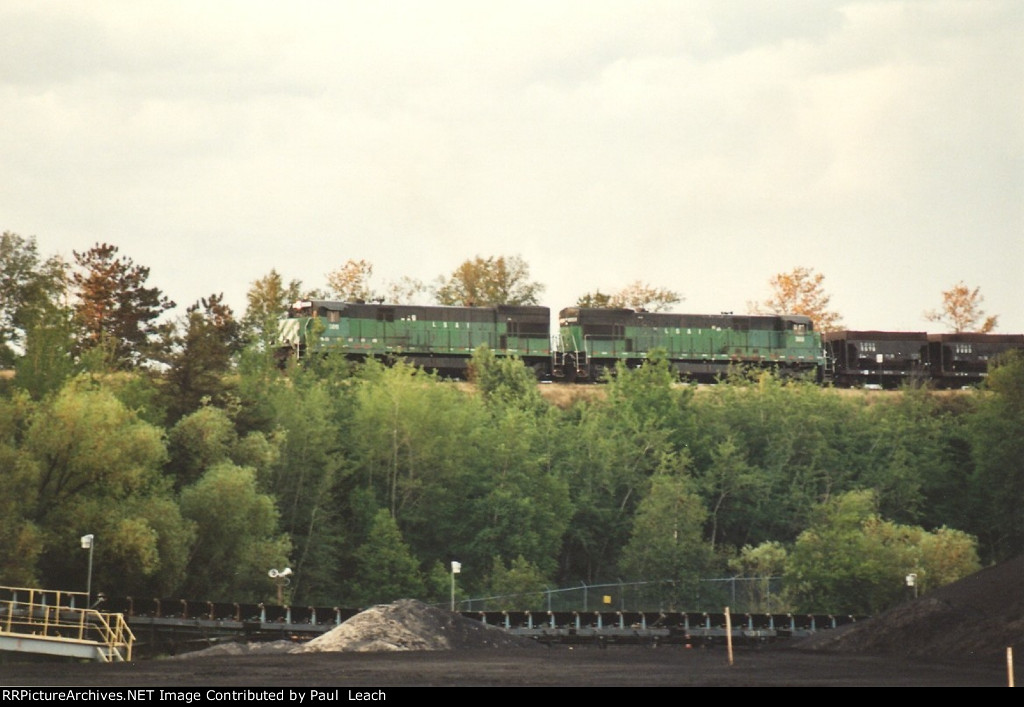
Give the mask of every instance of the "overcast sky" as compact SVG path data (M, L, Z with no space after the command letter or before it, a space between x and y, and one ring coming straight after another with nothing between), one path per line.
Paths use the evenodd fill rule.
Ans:
M351 258L373 262L378 285L405 275L431 282L473 256L520 255L546 289L541 302L557 311L589 290L614 291L638 279L682 293L676 312L741 312L769 295L768 278L801 265L822 273L834 307L853 329L936 330L922 314L941 305L941 292L960 280L982 291L986 313L1000 315L999 333L1024 333L1024 3L1019 0L835 1L818 0L534 1L245 2L4 0L0 5L0 229L36 238L42 255L70 255L106 241L151 270L150 282L184 307L202 296L222 291L240 316L249 284L273 269L312 288L326 286L325 274Z

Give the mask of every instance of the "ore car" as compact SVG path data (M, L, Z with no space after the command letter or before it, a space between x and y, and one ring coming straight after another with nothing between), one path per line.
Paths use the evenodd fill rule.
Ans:
M987 377L989 362L1012 349L1024 350L1024 335L978 334L974 333L929 334L927 345L927 357L932 379L938 387L961 387L973 385L981 382Z
M826 349L828 376L835 385L842 387L871 387L894 388L909 380L926 380L930 374L928 363L928 335L924 332L860 331L844 330L824 333L823 337Z

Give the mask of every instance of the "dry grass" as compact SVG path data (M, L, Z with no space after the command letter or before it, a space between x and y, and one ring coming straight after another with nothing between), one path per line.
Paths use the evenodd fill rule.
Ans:
M606 388L601 385L587 385L547 383L540 385L540 391L543 398L551 404L562 409L567 409L580 402L589 403L606 400Z

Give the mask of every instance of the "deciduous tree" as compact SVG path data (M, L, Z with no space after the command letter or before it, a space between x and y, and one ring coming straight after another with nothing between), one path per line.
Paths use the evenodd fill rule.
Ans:
M530 280L529 267L523 259L517 256L508 257L502 256L483 258L478 256L471 260L464 261L447 279L441 277L435 292L437 304L465 306L535 305L544 288L542 284Z
M470 364L470 379L474 382L488 404L497 408L515 407L539 412L543 407L543 400L537 388L537 377L534 371L528 369L522 361L513 357L497 357L489 347L482 345L474 351Z
M195 484L184 489L181 495L182 516L195 523L196 541L192 549L184 590L187 596L205 596L215 600L255 601L271 597L275 589L265 576L269 567L279 568L287 565L291 546L287 537L279 532L278 514L272 497L262 492L257 484L255 470L225 461L212 466Z
M286 313L290 306L302 297L302 286L299 280L292 280L286 283L276 269L272 269L267 275L254 281L247 292L247 307L243 322L243 327L246 333L264 341L272 341L276 333L276 321Z
M101 539L103 552L96 560L95 587L108 589L116 586L126 592L159 587L169 591L182 571L182 558L191 536L159 471L166 457L161 429L145 422L104 387L99 387L93 379L84 377L72 381L54 397L38 405L24 434L20 471L30 475L21 479L31 483L30 494L4 479L17 495L22 516L41 531L44 544L37 563L46 586L75 586L82 573L78 557L69 562L68 547L74 547L80 534L93 533Z
M765 314L793 314L809 316L818 331L833 331L841 328L841 316L829 308L830 296L825 292L824 285L825 276L808 267L798 266L789 272L776 274L769 281L772 292L769 298L762 302L750 303L748 307L752 313Z
M685 472L685 460L674 468L668 465L651 479L650 492L638 506L630 538L623 551L620 566L628 578L649 580L671 580L674 586L673 599L679 608L694 595L698 581L710 558L710 545L703 540L703 527L708 513Z
M819 506L810 527L799 536L787 561L786 578L787 587L802 611L872 614L879 612L905 598L905 576L912 571L924 580L921 589L933 589L945 582L954 581L979 570L975 539L965 534L943 528L930 534L920 527L897 524L879 517L876 493L870 490L858 490L839 495Z
M748 611L767 613L789 612L791 610L784 595L777 586L773 592L772 584L779 581L785 570L787 551L780 542L766 541L755 547L748 545L742 547L737 557L728 561L729 569L739 574L746 580L743 584L748 603Z
M411 304L426 288L421 281L408 276L386 283L382 292L372 286L373 264L367 261L350 259L344 265L326 275L331 296L347 301L379 301L397 304Z
M985 386L992 393L981 398L976 413L968 420L974 468L970 486L977 504L970 530L978 534L982 541L987 559L1002 560L1024 553L1024 436L1020 433L1024 426L1024 354L1013 351L992 368Z
M389 282L386 286L385 295L385 301L398 304L413 304L427 289L426 285L418 279L407 276L403 276L397 280Z
M577 301L577 306L593 308L628 308L638 310L655 311L666 311L673 305L680 302L684 299L678 292L665 288L653 286L640 280L637 280L612 294L606 294L598 290L581 296Z
M583 308L610 308L614 307L613 302L613 295L601 292L599 289L592 292L589 292L579 297L576 302L576 306Z
M376 298L369 281L373 273L373 265L365 260L359 260L349 259L344 265L327 274L327 282L333 296L345 301L368 301Z
M537 610L544 608L544 591L549 585L542 571L535 565L520 555L513 559L508 568L500 556L494 555L490 572L487 578L487 590L490 595L498 597L493 603L494 608L501 610Z
M930 321L939 323L949 328L955 333L966 332L988 333L994 330L997 324L997 316L986 317L981 305L984 299L980 292L980 287L970 288L961 280L943 293L943 302L941 310L933 310L925 313L925 318Z
M0 367L11 366L17 355L15 348L23 347L29 330L42 322L45 317L59 316L58 298L64 287L65 264L55 256L44 261L39 258L36 242L33 237L25 238L10 232L4 232L0 238Z

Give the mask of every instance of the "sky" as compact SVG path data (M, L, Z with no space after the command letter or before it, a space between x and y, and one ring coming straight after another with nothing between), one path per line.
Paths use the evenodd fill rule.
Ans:
M674 312L742 312L770 295L769 278L803 265L821 274L833 308L850 329L942 331L923 314L941 306L942 292L961 281L982 291L985 313L998 315L1000 333L1024 333L1024 4L1018 0L660 0L314 1L5 0L0 6L0 229L35 238L41 255L65 256L105 242L150 271L149 282L178 303L177 315L198 298L220 292L241 316L250 284L273 270L310 288L326 287L326 274L353 258L372 262L377 287L407 275L431 283L474 256L519 256L544 288L540 302L556 311L592 291L612 292L638 280L682 294Z

